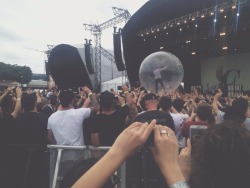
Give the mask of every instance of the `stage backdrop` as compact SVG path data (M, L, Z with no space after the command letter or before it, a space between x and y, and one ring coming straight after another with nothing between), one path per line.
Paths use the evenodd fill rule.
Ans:
M217 86L220 82L220 80L224 78L227 84L242 84L243 86L243 91L250 90L250 53L244 53L242 54L224 56L206 59L201 60L201 85L202 83L204 89L206 89L208 83L211 90L212 89Z

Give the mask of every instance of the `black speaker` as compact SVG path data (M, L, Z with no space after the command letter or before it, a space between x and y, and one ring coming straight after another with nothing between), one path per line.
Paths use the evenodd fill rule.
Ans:
M115 33L113 34L114 50L114 55L116 64L118 71L124 71L125 69L125 67L122 59L121 44L121 40L120 33Z
M92 60L90 52L91 48L91 44L89 43L85 44L84 43L85 49L85 57L87 69L89 73L90 74L94 74L94 70L92 64Z

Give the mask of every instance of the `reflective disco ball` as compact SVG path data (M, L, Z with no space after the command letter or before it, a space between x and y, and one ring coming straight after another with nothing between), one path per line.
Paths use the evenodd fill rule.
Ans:
M140 81L143 87L144 87L151 92L158 94L165 93L169 93L174 91L178 88L182 81L184 76L184 72L182 64L178 58L174 55L170 53L161 51L160 52L156 52L151 54L144 59L140 67L139 71L139 75Z

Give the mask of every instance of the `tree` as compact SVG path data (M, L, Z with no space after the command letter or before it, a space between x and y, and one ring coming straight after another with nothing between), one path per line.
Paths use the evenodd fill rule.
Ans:
M32 77L32 72L30 68L30 67L14 65L6 64L2 62L0 62L0 80L9 80L18 82L22 84L26 84L30 82Z

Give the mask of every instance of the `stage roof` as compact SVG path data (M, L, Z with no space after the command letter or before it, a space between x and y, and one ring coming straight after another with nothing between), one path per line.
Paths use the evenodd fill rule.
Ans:
M135 85L139 80L139 71L140 65L145 57L154 52L162 50L170 52L176 55L183 63L185 73L185 60L194 58L199 59L238 53L249 52L250 50L250 10L249 1L209 0L151 0L146 3L133 15L125 26L122 31L124 56L129 80L132 85ZM163 27L158 27L160 24L169 22L187 15L193 15L193 13L198 13L194 20L192 16L186 23L182 22L175 22L172 27L165 29ZM212 13L202 17L201 11L212 10L208 8L214 8L213 15ZM216 7L222 7L222 5L233 5L234 2L241 4L223 9L216 9ZM151 32L145 32L146 28L151 29ZM137 34L144 31L143 35Z

